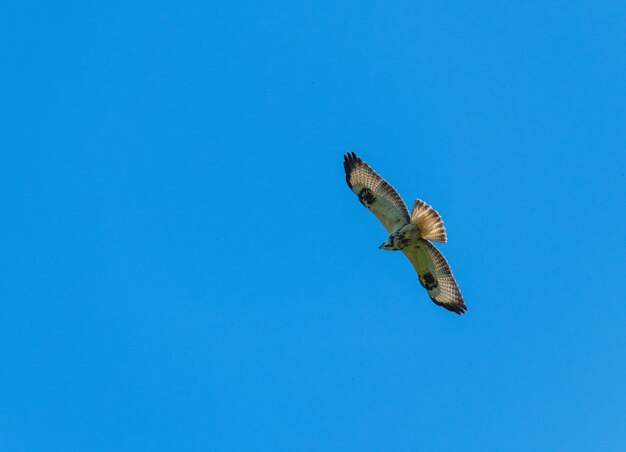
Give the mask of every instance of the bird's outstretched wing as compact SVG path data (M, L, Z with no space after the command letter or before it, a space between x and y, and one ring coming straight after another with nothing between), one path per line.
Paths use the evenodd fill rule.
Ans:
M350 188L358 197L362 204L374 213L374 214L390 234L401 227L409 223L410 219L406 205L395 189L381 177L367 164L353 152L344 155L344 167L346 174L346 180Z
M433 244L426 240L420 239L417 245L408 247L402 250L412 264L418 275L420 283L427 291L429 296L434 303L460 315L467 311L463 298L449 266L445 258Z

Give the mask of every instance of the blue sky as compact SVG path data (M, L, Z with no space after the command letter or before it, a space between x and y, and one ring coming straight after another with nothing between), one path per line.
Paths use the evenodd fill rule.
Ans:
M1 187L0 442L6 450L229 450L619 451L626 449L626 341L625 282L626 6L616 1L540 2L289 2L5 2L0 10L0 181ZM436 207L445 221L450 243L442 245L470 309L462 318L432 304L402 254L378 250L386 231L345 186L341 154L353 149L397 188L409 205L416 196Z

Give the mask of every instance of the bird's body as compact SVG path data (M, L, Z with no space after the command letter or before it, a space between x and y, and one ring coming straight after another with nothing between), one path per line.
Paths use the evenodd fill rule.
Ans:
M447 237L442 218L435 210L423 201L416 199L410 216L404 202L395 189L353 152L344 155L344 167L346 174L346 180L350 188L358 197L360 202L380 220L389 234L389 238L378 247L387 250L402 250L417 272L420 284L425 288L429 296L434 303L458 314L463 314L467 309L457 284L446 260L431 241L446 243Z
M388 239L380 245L379 249L392 250L401 250L416 243L421 237L421 229L416 225L412 223L408 223L390 235Z
M389 238L378 247L383 250L397 251L405 248L411 245L420 238L420 229L412 223L405 225L389 236Z

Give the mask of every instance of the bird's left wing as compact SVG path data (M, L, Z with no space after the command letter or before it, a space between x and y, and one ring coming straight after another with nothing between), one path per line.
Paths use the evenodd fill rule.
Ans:
M420 239L417 245L407 247L402 250L413 266L417 273L420 283L426 290L429 296L434 303L460 315L467 311L462 295L449 266L445 258L433 244L426 240Z
M350 188L358 197L361 203L370 210L383 224L388 233L391 233L403 226L409 223L410 219L406 205L395 189L380 176L367 164L353 152L344 155L344 167L346 174L346 180Z

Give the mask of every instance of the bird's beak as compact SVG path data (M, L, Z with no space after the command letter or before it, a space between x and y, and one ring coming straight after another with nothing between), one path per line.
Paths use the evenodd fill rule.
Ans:
M383 247L384 243L382 243L379 247L379 249L383 249Z

